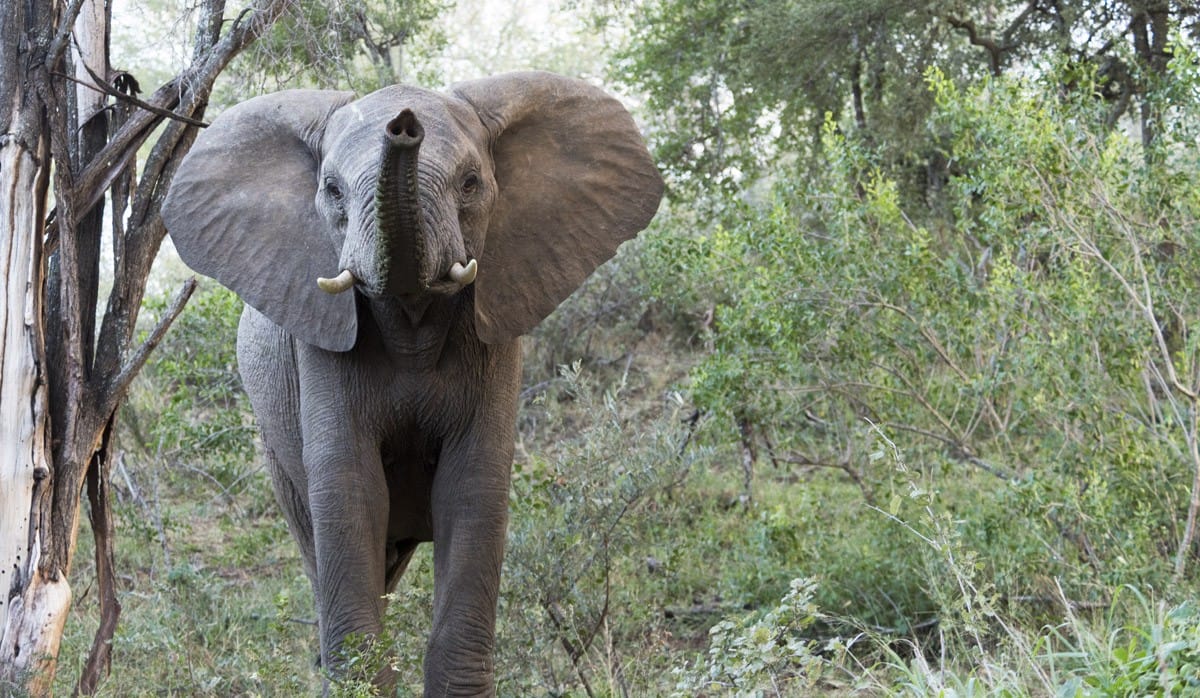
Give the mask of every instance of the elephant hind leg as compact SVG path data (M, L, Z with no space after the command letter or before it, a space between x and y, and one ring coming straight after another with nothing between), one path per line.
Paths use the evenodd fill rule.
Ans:
M386 593L391 593L406 570L419 541L410 538L389 542L386 561L385 588Z
M237 354L239 373L260 427L263 456L271 476L273 491L301 552L305 571L311 580L315 579L315 554L311 514L307 495L308 483L303 461L303 441L300 420L300 388L293 341L288 334L248 304L243 310L238 331Z
M315 547L310 509L306 498L275 451L264 445L263 455L271 475L272 486L278 503L283 512L290 531L299 549L304 570L310 581L315 581Z

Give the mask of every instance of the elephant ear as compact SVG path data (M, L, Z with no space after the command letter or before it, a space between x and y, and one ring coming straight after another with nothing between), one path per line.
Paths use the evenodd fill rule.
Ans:
M183 261L198 272L213 277L296 338L332 351L346 351L354 345L357 323L353 293L331 295L319 290L315 278L337 273L339 251L327 232L328 225L314 204L318 185L318 152L324 126L330 115L353 98L352 93L314 90L291 90L254 98L227 110L201 133L175 175L163 208L163 220Z
M477 335L486 343L498 343L528 332L569 296L597 266L612 257L620 243L637 235L657 212L664 185L632 117L616 99L583 81L541 72L519 72L458 84L453 89L454 95L472 105L491 135L498 193L480 259L475 291Z

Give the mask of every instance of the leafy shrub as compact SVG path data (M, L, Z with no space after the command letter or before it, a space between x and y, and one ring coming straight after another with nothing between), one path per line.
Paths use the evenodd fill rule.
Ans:
M700 666L676 670L680 677L674 696L692 696L718 690L741 694L765 691L779 693L786 685L787 691L812 690L829 662L822 657L816 643L805 638L803 632L822 616L813 602L815 583L811 579L797 578L792 581L788 592L775 607L762 614L721 620L709 629L710 645L706 661ZM829 646L837 645L837 641L830 641Z
M242 483L253 465L255 431L249 405L236 370L236 335L242 304L234 293L209 281L198 290L147 365L123 414L126 433L144 454L168 460L200 475L208 487L224 492ZM165 295L146 300L150 315L165 308L170 298Z
M828 169L808 179L781 179L766 203L738 202L698 234L687 217L663 227L648 244L650 277L676 280L652 288L663 305L710 312L704 339L709 352L690 375L691 397L711 418L711 437L753 458L755 448L790 468L838 473L857 485L863 504L882 506L908 485L886 459L874 459L876 428L894 438L914 465L941 493L940 504L1002 598L1044 598L1060 581L1075 599L1104 599L1113 584L1132 583L1167 588L1186 566L1195 531L1188 510L1189 490L1200 467L1189 446L1197 440L1195 386L1200 385L1200 341L1191 329L1197 321L1200 197L1192 183L1200 161L1194 54L1180 45L1173 60L1170 123L1154 152L1108 121L1087 74L995 79L962 90L933 70L928 77L936 106L929 127L944 145L947 168L927 201L906 200L871 148L827 121L822 145ZM873 620L860 591L823 577L822 587L842 588L851 613ZM900 569L908 583L930 588L916 559ZM899 615L918 617L925 602L916 597Z
M669 530L664 524L676 511L666 499L689 473L697 453L680 451L680 401L667 395L650 421L636 424L622 382L603 388L576 363L560 370L561 389L572 397L571 411L582 423L572 436L563 438L554 449L517 464L513 478L510 522L501 603L498 675L510 677L500 684L501 693L560 692L564 686L602 683L616 690L634 670L615 637L637 636L653 625L658 609L638 597L649 592L647 560Z

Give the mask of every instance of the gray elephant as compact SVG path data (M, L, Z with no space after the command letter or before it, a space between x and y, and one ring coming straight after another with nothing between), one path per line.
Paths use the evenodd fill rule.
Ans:
M164 221L184 262L237 292L246 304L238 332L239 368L259 424L275 491L315 591L322 662L337 675L346 636L369 638L380 631L385 602L419 542L434 542L433 622L424 663L426 695L492 694L495 614L504 547L521 362L520 336L533 328L655 215L663 183L629 114L614 98L582 81L539 72L521 72L457 84L446 93L393 85L361 98L335 91L294 90L258 97L227 110L201 133L176 175L163 208ZM386 689L395 681L385 666L369 677Z

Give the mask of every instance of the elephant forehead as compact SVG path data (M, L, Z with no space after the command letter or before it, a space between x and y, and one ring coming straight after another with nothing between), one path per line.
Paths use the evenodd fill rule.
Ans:
M461 113L463 106L436 92L408 86L392 86L377 91L346 105L333 114L326 132L325 152L330 153L346 151L370 158L382 149L386 124L404 110L411 110L424 128L425 136L421 149L424 157L437 156L453 159L465 156L476 134L466 132L463 125L470 124Z

